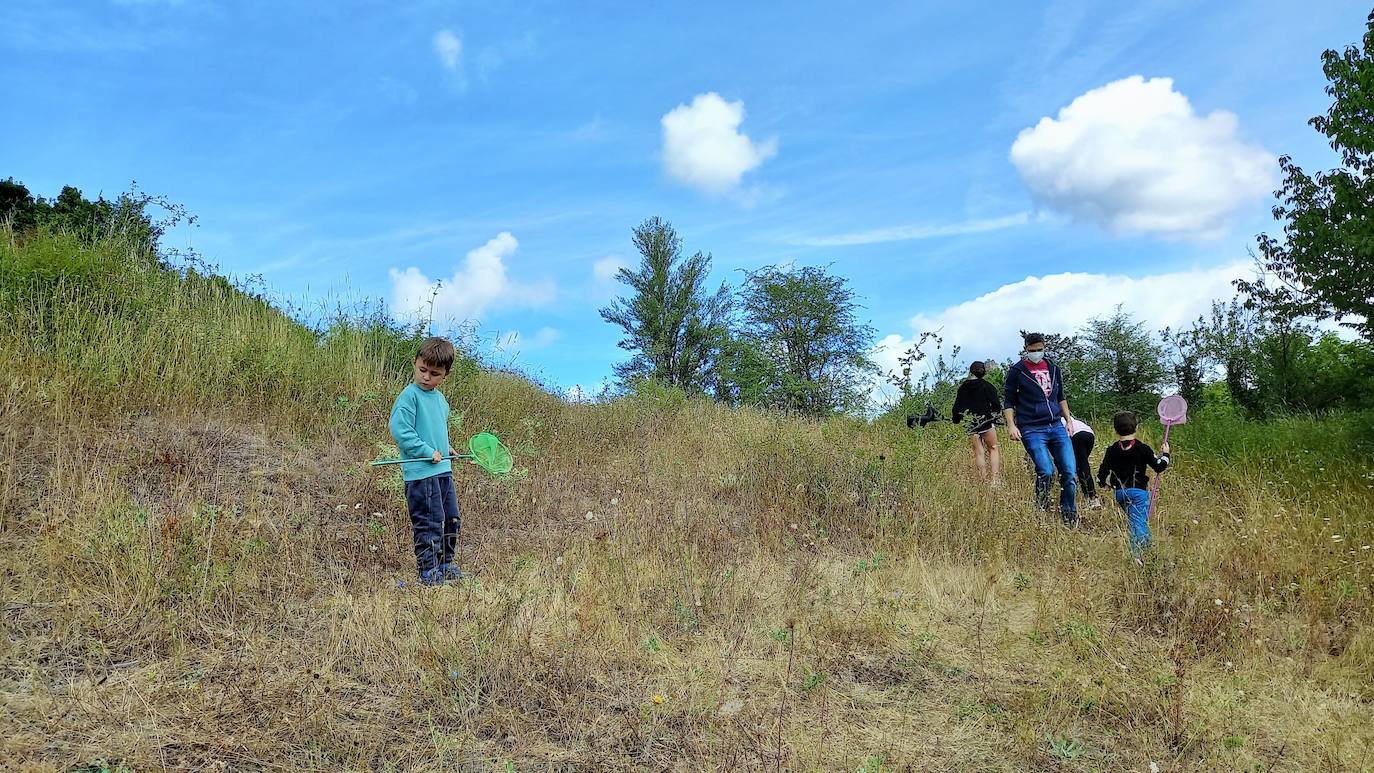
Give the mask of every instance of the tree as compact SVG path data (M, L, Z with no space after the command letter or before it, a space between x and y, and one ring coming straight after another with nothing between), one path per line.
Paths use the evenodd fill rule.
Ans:
M1080 395L1081 411L1088 415L1102 415L1124 409L1146 415L1153 410L1159 398L1159 391L1166 379L1166 371L1155 342L1141 323L1119 308L1109 317L1091 319L1076 337L1082 341L1081 359L1070 363L1075 395Z
M113 201L99 197L93 201L88 199L74 186L64 186L57 197L51 200L33 196L27 187L11 177L0 181L0 223L8 223L13 230L21 235L37 227L73 233L87 242L108 235L117 235L125 239L141 254L154 255L159 252L158 240L166 230L180 222L194 223L195 219L184 207L139 191L136 185ZM154 221L148 213L151 208L161 208L167 217ZM170 257L175 251L169 251L163 257Z
M618 346L633 353L628 361L614 367L623 388L642 378L649 378L694 394L707 389L715 360L725 336L725 323L731 300L723 283L714 295L708 295L705 288L712 257L699 252L687 258L682 257L681 240L669 222L653 216L633 229L633 241L642 258L636 271L622 267L616 278L633 292L629 297L621 297L599 311L603 319L626 332Z
M1175 330L1167 326L1158 333L1166 346L1165 359L1167 368L1172 371L1177 392L1191 405L1201 406L1208 372L1214 364L1205 327L1201 318L1188 327Z
M858 321L856 302L846 280L815 267L788 270L771 267L748 273L742 293L743 335L778 365L777 383L771 390L772 403L817 416L866 407L869 378L878 372L869 355L877 331Z
M1349 46L1342 52L1327 50L1322 54L1323 70L1329 84L1325 91L1334 101L1325 115L1312 118L1308 123L1327 137L1332 148L1339 153L1344 167L1308 175L1286 155L1279 160L1285 181L1275 195L1279 200L1272 210L1274 219L1284 225L1281 239L1262 234L1257 237L1261 267L1280 281L1265 299L1268 305L1282 307L1290 317L1313 316L1319 319L1330 317L1359 330L1366 340L1374 341L1374 13L1370 14L1361 47ZM1241 281L1236 286L1253 296L1255 284Z

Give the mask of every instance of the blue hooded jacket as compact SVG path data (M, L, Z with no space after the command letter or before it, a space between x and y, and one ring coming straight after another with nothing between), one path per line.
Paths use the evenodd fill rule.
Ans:
M1047 396L1036 378L1028 372L1024 360L1019 360L1007 370L1004 388L1004 408L1013 410L1017 427L1022 429L1047 426L1059 422L1063 416L1058 403L1064 400L1062 374L1056 363L1051 360L1046 360L1051 381L1051 392Z

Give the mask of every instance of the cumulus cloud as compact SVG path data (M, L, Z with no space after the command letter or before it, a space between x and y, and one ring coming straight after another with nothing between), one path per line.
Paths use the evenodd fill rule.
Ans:
M433 46L436 54L442 66L450 72L457 72L461 64L463 47L461 39L452 30L444 29L436 33L433 39Z
M619 270L630 266L622 257L611 255L596 261L593 266L593 274L595 286L599 292L606 293L614 292L617 282Z
M467 71L464 65L464 44L460 35L449 29L443 29L435 34L433 40L433 48L436 56L447 77L450 86L460 92L466 91L468 85Z
M1085 273L1063 273L1030 278L1003 286L982 296L933 312L917 314L910 319L910 332L887 334L874 349L874 357L885 373L900 369L896 358L907 349L921 332L939 330L947 353L955 344L961 347L960 360L989 359L1005 360L1020 351L1019 330L1071 334L1092 318L1112 315L1117 305L1146 323L1147 330L1184 326L1210 309L1213 300L1225 300L1235 295L1231 280L1252 275L1253 262L1245 260L1211 268L1186 270L1140 277Z
M742 101L727 102L716 92L697 95L690 105L679 105L662 117L663 144L662 155L666 173L673 179L711 194L727 193L739 187L742 176L776 154L777 144L773 137L758 144L738 130L746 112Z
M515 282L508 277L505 262L518 248L518 242L510 232L502 232L483 245L467 253L463 262L450 277L432 280L417 267L390 270L393 308L399 318L409 319L428 314L430 301L433 297L433 319L455 322L480 319L485 312L494 305L515 306L541 306L551 301L556 293L552 282L525 283Z
M1273 185L1277 159L1261 148L1244 142L1237 136L1237 116L1221 109L1204 116L1196 115L1187 97L1173 89L1173 79L1132 76L1087 92L1059 111L1057 118L1044 117L1033 127L1022 130L1010 149L1010 158L1037 205L1080 221L1097 224L1115 233L1148 233L1170 238L1208 238L1223 234L1236 210L1268 194Z

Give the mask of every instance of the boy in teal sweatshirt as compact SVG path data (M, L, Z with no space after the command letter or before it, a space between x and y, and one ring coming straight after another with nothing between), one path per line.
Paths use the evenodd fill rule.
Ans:
M448 437L449 406L438 388L449 375L455 356L454 346L447 339L432 337L423 342L414 361L414 382L403 389L396 399L390 417L389 428L403 458L425 459L402 464L408 509L412 523L417 569L422 584L432 586L462 579L461 569L453 563L460 529L460 520L450 458L455 454Z

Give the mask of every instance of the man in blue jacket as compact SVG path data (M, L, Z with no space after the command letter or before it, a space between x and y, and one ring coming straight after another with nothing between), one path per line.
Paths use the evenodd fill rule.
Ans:
M1027 333L1021 359L1007 370L1004 391L1004 414L1011 439L1023 443L1033 462L1036 471L1035 494L1037 508L1049 510L1049 496L1056 467L1060 478L1060 512L1064 525L1071 528L1077 526L1076 497L1076 467L1073 447L1062 420L1072 417L1064 394L1061 370L1054 362L1045 358L1045 337L1039 333Z

